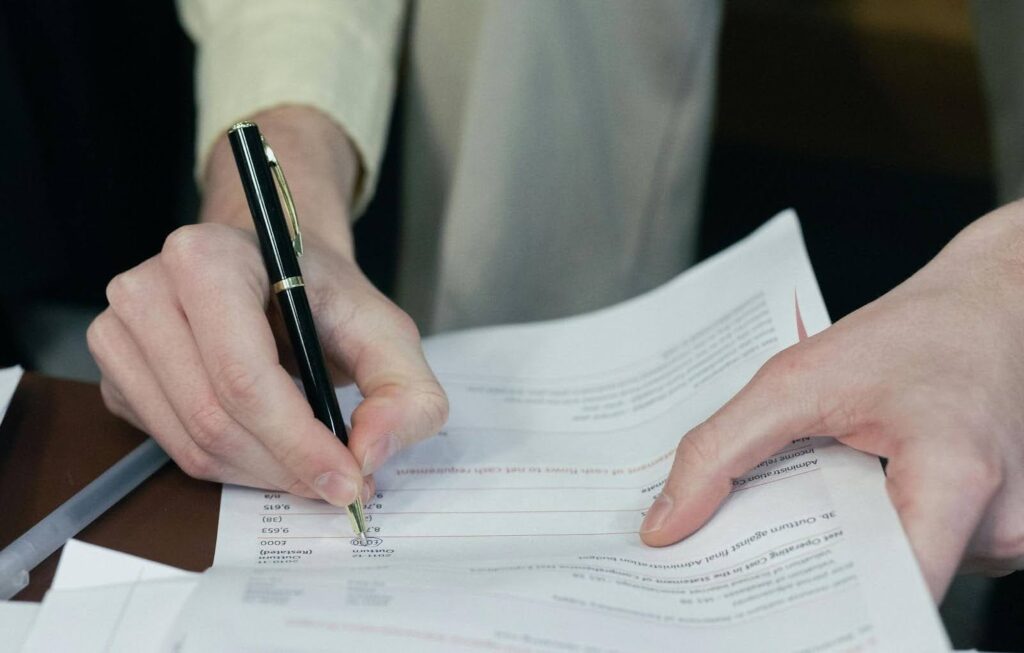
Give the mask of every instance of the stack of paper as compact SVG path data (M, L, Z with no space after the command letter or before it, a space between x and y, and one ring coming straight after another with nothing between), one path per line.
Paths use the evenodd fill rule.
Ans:
M707 527L679 545L656 551L641 544L637 532L643 515L666 478L679 437L729 399L772 354L797 341L797 303L809 333L830 324L800 236L794 213L779 215L747 240L648 294L608 309L565 320L444 335L425 342L427 357L452 400L451 420L441 435L409 451L376 475L379 491L368 507L372 538L366 547L352 537L343 514L321 503L247 488L224 489L215 568L204 576L179 622L182 651L258 648L267 651L328 650L343 642L383 650L647 650L936 651L949 646L885 490L879 460L824 439L800 439L735 483L734 493ZM349 411L360 398L347 390L342 401Z
M797 341L797 303L809 333L830 324L792 213L784 213L738 245L654 291L610 309L566 320L472 331L431 338L425 344L427 355L451 399L451 421L438 437L405 453L376 475L379 491L367 507L371 530L368 543L353 538L342 510L285 494L230 487L223 492L215 566L200 577L141 582L140 576L102 588L103 602L122 611L112 623L109 610L96 617L109 641L142 647L124 614L154 630L166 651L449 651L456 650L521 651L942 651L949 646L885 490L879 461L823 438L797 440L734 483L734 492L708 526L679 545L655 550L641 544L636 529L666 478L679 437L730 398L770 355ZM64 583L50 593L37 622L73 623L84 602ZM165 596L164 613L176 613L174 628L148 613ZM342 402L349 412L360 398L345 389Z

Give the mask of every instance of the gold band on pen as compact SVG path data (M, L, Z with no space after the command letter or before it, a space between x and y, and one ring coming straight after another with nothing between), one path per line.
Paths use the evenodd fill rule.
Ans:
M276 294L285 290L296 288L304 286L304 281L302 276L293 276L281 280L272 285L272 291Z

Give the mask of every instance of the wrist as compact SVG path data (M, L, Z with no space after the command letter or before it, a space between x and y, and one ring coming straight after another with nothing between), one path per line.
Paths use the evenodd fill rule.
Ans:
M256 114L249 119L256 123L274 151L288 180L304 238L309 243L315 243L351 260L354 256L350 222L352 195L359 169L358 159L354 148L342 129L328 117L314 109L303 107L280 107ZM199 217L200 222L214 222L252 231L252 219L244 196L231 150L225 134L212 148L205 170L203 199Z

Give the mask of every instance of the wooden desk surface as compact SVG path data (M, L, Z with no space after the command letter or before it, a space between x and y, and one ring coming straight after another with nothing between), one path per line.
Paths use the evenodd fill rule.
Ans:
M0 547L6 546L144 440L142 434L106 411L97 386L27 374L23 377L0 428ZM81 540L189 570L201 571L212 565L219 508L220 485L196 480L187 476L170 462L76 537ZM52 581L59 555L58 551L32 572L30 585L14 598L22 600L40 600Z

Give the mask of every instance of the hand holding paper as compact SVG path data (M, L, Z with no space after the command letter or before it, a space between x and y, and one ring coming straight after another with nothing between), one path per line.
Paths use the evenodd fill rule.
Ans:
M707 521L730 492L733 478L740 477L795 437L828 434L859 450L889 458L887 487L935 600L940 600L963 557L966 568L1005 574L1024 565L1024 404L1019 400L1024 386L1024 342L1019 333L1024 320L1024 274L1019 253L1024 247L1024 207L1018 203L1000 209L966 229L931 263L896 289L829 328L772 357L733 399L682 439L668 483L642 527L644 541L661 546L687 537Z
M379 489L366 506L369 540L353 539L342 511L283 493L224 488L214 569L205 575L178 625L189 636L182 651L223 650L229 646L275 651L323 650L339 640L380 650L446 650L469 645L488 650L660 650L676 647L705 651L762 650L947 650L941 627L886 494L879 460L823 438L788 438L752 471L727 478L729 498L709 526L673 547L647 548L637 535L643 515L664 486L681 428L699 423L735 394L768 358L798 338L794 292L809 332L824 330L829 322L791 212L773 220L749 238L656 290L607 309L565 320L474 330L428 338L423 348L451 400L452 416L439 436L403 452L375 473ZM358 392L349 387L340 393L343 411L361 406Z

